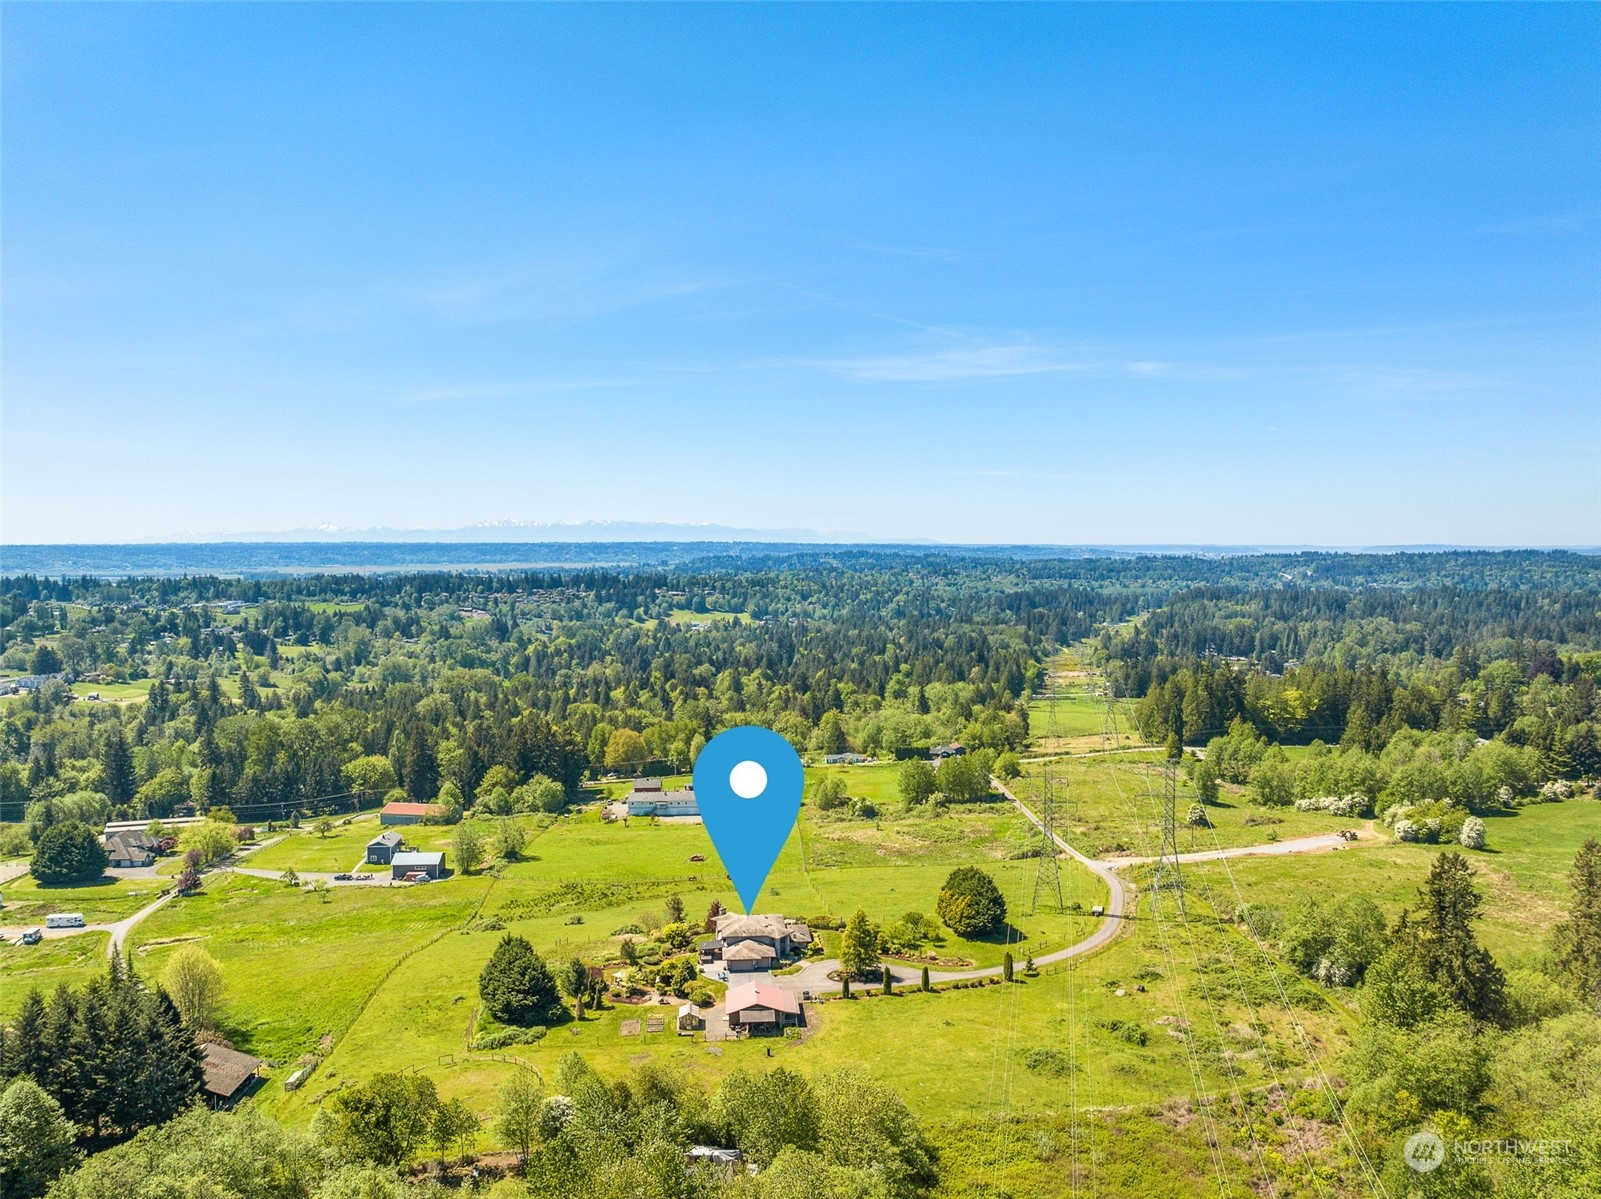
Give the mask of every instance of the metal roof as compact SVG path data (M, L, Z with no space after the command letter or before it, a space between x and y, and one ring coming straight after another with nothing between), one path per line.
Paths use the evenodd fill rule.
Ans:
M790 992L775 984L753 981L732 987L728 990L724 1008L729 1014L755 1007L763 1007L794 1015L800 1014L800 1001Z
M443 865L444 853L439 851L428 852L409 851L395 854L391 859L391 865L398 867L414 866Z

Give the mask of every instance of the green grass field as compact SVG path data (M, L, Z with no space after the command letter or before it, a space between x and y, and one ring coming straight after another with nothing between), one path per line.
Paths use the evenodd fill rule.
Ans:
M1055 1130L1070 1101L1100 1111L1119 1147L1101 1158L1109 1194L1134 1186L1131 1160L1206 1161L1197 1129L1166 1123L1161 1104L1223 1099L1277 1082L1294 1085L1337 1062L1353 1026L1353 995L1308 984L1240 934L1230 919L1240 898L1288 906L1304 894L1368 893L1393 917L1413 896L1437 849L1369 841L1338 852L1187 865L1188 921L1153 918L1146 867L1125 869L1140 898L1119 939L1094 955L1023 978L1023 962L1080 939L1095 926L1089 917L1032 905L1037 859L1016 857L1037 835L1012 805L998 800L900 816L895 766L826 768L884 811L872 821L805 807L757 907L799 917L846 916L859 905L880 922L913 910L932 914L941 880L955 865L974 863L991 872L1007 898L1020 983L811 1004L806 1038L713 1043L673 1034L673 1009L616 1005L552 1027L541 1041L503 1051L550 1077L561 1055L575 1049L610 1077L652 1061L711 1086L732 1068L862 1069L895 1086L953 1155L945 1193L1001 1174L1032 1194L1069 1194L1060 1166L1007 1139ZM615 962L621 925L659 923L666 897L677 894L694 920L715 900L739 907L703 826L642 820L606 824L594 807L553 821L531 817L524 858L495 873L459 875L426 887L337 889L324 897L239 873L214 876L198 896L172 901L130 935L138 970L153 977L179 945L198 941L222 966L227 984L221 1027L238 1047L278 1063L256 1101L287 1122L304 1126L330 1092L384 1070L415 1068L486 1116L496 1089L518 1066L468 1049L478 1018L477 976L502 933L469 930L475 917L496 917L553 961ZM1487 897L1483 937L1507 961L1531 947L1520 920L1532 912L1542 927L1561 915L1568 862L1583 837L1601 834L1601 803L1536 806L1489 820L1491 852L1471 855ZM1068 805L1067 835L1087 851L1121 839L1143 850L1156 819L1145 772L1154 754L1063 758L1052 781ZM247 860L260 869L339 870L351 866L379 825L370 813L322 838L303 828ZM101 965L103 935L49 944L45 956L0 956L5 1011L33 984L85 978ZM1274 809L1282 824L1244 824L1258 810L1234 798L1209 810L1224 846L1324 831L1351 822ZM1104 885L1086 870L1063 863L1064 900L1086 908L1105 899ZM993 966L1008 944L947 936L938 953ZM309 1052L324 1059L304 1089L285 1094L281 1080ZM622 1021L660 1013L669 1031L623 1037ZM448 847L451 827L407 826L408 841ZM1180 850L1212 848L1211 832L1181 830ZM1036 797L1043 772L1035 765L1019 790Z
M73 694L87 701L87 697L93 694L98 696L99 702L143 702L154 682L149 679L141 679L123 683L97 683L79 682L72 685Z
M70 937L43 941L35 946L22 946L12 941L0 947L0 1017L10 1017L34 988L48 994L60 985L78 986L106 969L108 933L92 932Z
M1068 757L1024 764L1024 776L1007 785L1026 803L1037 804L1048 774L1058 812L1065 811L1070 842L1090 856L1153 855L1158 851L1151 834L1158 826L1158 801L1163 785L1158 752ZM1343 828L1364 825L1364 821L1318 813L1301 813L1292 808L1266 808L1248 804L1243 795L1224 793L1219 804L1205 807L1213 828L1189 828L1183 824L1190 806L1199 802L1193 788L1181 773L1178 780L1177 814L1180 852L1236 847L1331 832Z
M1484 901L1480 938L1503 962L1529 959L1544 951L1544 931L1564 916L1568 896L1567 875L1576 851L1587 837L1601 837L1601 804L1591 800L1528 807L1506 815L1487 817L1488 847L1484 852L1464 851L1475 871ZM1393 920L1403 907L1416 904L1418 891L1438 853L1455 847L1396 843L1364 844L1335 853L1245 858L1185 866L1201 885L1209 886L1220 903L1234 903L1234 886L1246 901L1271 903L1285 910L1305 895L1366 894Z
M1 887L6 909L0 913L0 922L7 925L42 924L48 914L64 912L82 912L88 924L110 923L123 919L154 900L167 884L165 880L151 879L124 880L108 876L99 884L67 887L41 885L30 875L22 875Z

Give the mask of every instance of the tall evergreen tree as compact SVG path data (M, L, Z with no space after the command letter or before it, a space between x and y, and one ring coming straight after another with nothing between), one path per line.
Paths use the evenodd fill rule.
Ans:
M1472 924L1479 918L1482 899L1473 882L1473 873L1465 857L1455 852L1439 854L1420 892L1422 903L1410 925L1416 935L1412 947L1425 978L1440 989L1454 1006L1483 1021L1500 1024L1506 1019L1505 977L1489 952L1477 943Z
M438 793L438 771L437 760L429 737L422 724L414 724L406 742L403 784L409 799L418 802L432 801Z
M165 992L147 987L118 961L107 972L76 991L63 984L46 1003L36 990L24 1000L4 1048L4 1070L8 1077L30 1077L60 1104L67 1118L101 1143L126 1139L140 1129L167 1121L191 1102L202 1087L201 1051Z
M1593 1010L1601 1009L1601 842L1592 837L1586 840L1577 853L1568 878L1572 894L1569 918L1557 927L1554 933L1557 961L1572 986Z
M102 771L101 789L114 805L124 805L131 802L137 788L133 759L126 738L120 725L113 725L102 742L100 760Z

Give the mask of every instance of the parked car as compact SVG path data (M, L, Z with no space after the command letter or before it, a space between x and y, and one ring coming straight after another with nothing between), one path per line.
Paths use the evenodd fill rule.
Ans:
M352 876L355 881L370 881L375 876L371 873L362 872L364 873L357 873Z
M35 945L40 943L43 938L43 930L37 927L24 931L20 939L20 943L24 945Z
M336 873L333 877L334 881L351 881L353 877L352 873L344 872Z

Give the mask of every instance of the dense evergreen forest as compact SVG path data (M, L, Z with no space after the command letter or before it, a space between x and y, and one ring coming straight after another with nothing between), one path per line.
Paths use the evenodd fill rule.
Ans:
M517 784L545 775L571 796L586 775L611 770L686 769L706 739L735 722L768 724L804 750L888 753L947 740L999 750L1021 748L1028 735L1026 699L1044 688L1044 662L1062 647L1090 640L1116 693L1141 699L1138 723L1149 740L1200 744L1230 732L1271 742L1321 742L1378 754L1403 730L1489 739L1533 754L1524 787L1601 770L1595 681L1601 673L1601 557L1542 552L1057 559L978 553L808 550L789 553L721 553L671 567L288 577L8 578L0 588L1 668L33 676L0 716L0 819L29 821L32 836L70 816L162 817L182 807L230 806L244 820L341 805L352 791L399 788L414 798L470 803L490 769L503 766ZM144 703L93 702L73 697L73 687L121 688Z

